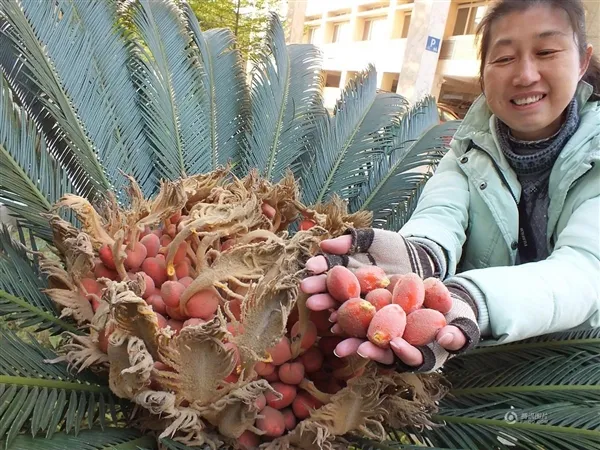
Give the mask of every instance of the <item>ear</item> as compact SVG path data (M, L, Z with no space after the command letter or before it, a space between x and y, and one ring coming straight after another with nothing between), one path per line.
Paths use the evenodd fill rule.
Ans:
M579 79L581 80L585 74L589 66L590 62L593 52L593 46L590 44L588 44L583 58L582 59L580 64L580 68Z

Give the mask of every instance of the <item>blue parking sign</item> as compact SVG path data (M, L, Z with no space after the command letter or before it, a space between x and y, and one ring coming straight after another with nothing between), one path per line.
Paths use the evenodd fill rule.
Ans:
M430 36L429 35L427 39L426 50L437 53L439 52L440 44L441 40L437 38Z

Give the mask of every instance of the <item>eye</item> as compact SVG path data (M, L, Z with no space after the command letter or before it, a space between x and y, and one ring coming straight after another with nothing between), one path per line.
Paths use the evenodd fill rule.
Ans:
M510 62L514 58L507 56L503 57L501 57L496 59L491 63L495 64L502 64Z
M544 50L540 51L537 53L538 55L543 57L544 56L550 56L558 52L557 50L551 50L547 49L549 50Z

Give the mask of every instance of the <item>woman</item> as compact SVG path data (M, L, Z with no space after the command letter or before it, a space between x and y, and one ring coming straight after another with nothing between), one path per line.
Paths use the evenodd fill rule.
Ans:
M383 364L394 365L400 370L431 371L440 367L452 354L462 353L477 345L497 345L553 332L600 325L600 81L600 65L586 39L584 10L580 0L502 0L493 6L479 26L482 96L473 104L454 137L451 148L426 186L412 217L398 233L373 229L349 230L347 235L321 243L324 254L311 258L305 266L316 275L302 281L301 289L309 295L308 308L324 311L335 303L325 292L323 271L339 263L353 268L364 264L379 264L388 273L416 272L423 277L439 276L452 293L454 305L446 318L449 325L439 331L434 344L416 348L398 337L387 351L359 339L348 339L339 344L335 353L342 358L354 352Z

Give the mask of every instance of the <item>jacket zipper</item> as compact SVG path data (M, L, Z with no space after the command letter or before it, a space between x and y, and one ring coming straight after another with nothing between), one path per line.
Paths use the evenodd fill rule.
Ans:
M508 190L511 196L517 205L517 207L519 203L508 182L494 158L491 155L491 154L479 146L475 144L471 139L467 148L467 152L472 148L483 152L489 157L492 162L494 167L502 182Z

